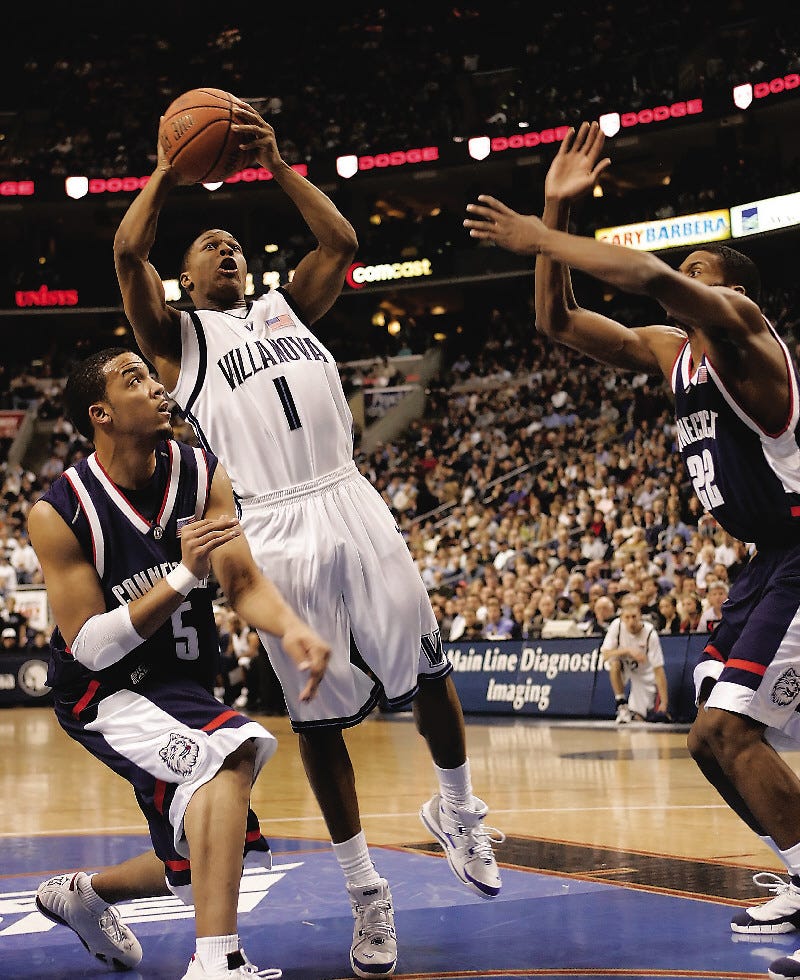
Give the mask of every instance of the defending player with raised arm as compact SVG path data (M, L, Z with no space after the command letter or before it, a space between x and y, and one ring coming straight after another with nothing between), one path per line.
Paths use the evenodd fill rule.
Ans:
M800 735L800 686L793 682L800 672L800 384L790 352L759 307L760 277L751 259L723 244L709 244L687 254L676 271L655 255L584 238L566 232L569 205L588 191L601 169L602 138L596 123L584 124L563 142L547 175L544 219L517 213L493 197L479 196L464 223L471 236L521 254L536 255L536 328L553 339L615 367L662 374L674 392L679 449L700 503L731 536L755 545L755 553L731 589L721 617L694 670L698 709L687 744L701 771L740 818L779 856L790 879L773 888L777 897L733 916L732 931L761 934L800 929L800 781L773 746L796 748ZM632 329L577 305L571 290L570 266L626 292L648 296L660 303L671 322ZM775 980L800 977L800 950L771 964L769 976Z
M132 785L149 828L154 851L95 874L58 875L40 884L36 904L46 916L73 929L90 952L116 968L134 968L142 958L141 948L110 902L173 893L195 907L196 949L183 980L252 976L238 937L237 913L243 854L270 855L249 802L252 784L277 745L275 738L259 723L222 705L211 693L220 655L208 578L213 571L230 604L251 623L277 637L295 667L295 692L302 702L313 698L326 669L330 648L290 607L257 567L237 521L229 478L212 454L171 439L171 411L162 385L153 378L138 353L112 347L86 359L71 374L64 394L77 429L95 442L95 452L63 473L31 509L28 522L32 542L41 563L55 621L48 674L57 718L65 732ZM280 976L274 969L258 976Z

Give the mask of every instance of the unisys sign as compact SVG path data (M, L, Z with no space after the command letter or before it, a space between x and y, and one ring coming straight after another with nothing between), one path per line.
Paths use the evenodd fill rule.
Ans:
M50 307L73 306L77 305L79 301L79 295L77 289L57 289L51 290L46 284L35 290L16 290L15 295L15 305L20 308L33 307Z

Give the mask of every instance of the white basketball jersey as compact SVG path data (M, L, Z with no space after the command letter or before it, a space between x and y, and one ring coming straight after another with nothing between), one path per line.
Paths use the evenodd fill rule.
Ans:
M181 408L203 446L212 450L223 463L238 497L245 499L312 481L353 461L353 422L334 357L299 319L283 293L274 289L252 303L249 308L222 312L203 310L181 313L181 367L177 385L169 394Z

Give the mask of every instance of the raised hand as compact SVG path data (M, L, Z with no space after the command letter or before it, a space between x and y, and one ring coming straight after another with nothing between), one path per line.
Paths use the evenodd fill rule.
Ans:
M609 166L611 161L609 157L601 158L605 137L597 122L589 123L585 122L580 125L576 135L574 128L570 128L551 163L545 179L545 198L570 203L578 200L590 192L602 172Z
M479 195L477 204L469 204L466 209L471 217L464 220L463 224L469 231L470 237L487 241L518 254L538 254L542 234L547 231L539 218L533 215L522 215L514 211L497 199L487 195Z

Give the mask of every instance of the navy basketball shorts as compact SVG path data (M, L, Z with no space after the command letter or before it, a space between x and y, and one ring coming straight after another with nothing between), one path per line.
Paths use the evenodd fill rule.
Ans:
M706 707L720 708L749 717L795 740L800 739L800 561L800 544L790 546L761 548L736 579L722 608L722 619L712 634L694 672L697 689L702 676L716 676L717 680L706 703Z
M56 713L63 730L103 763L132 784L139 806L146 817L155 854L165 863L167 884L183 901L191 903L189 849L184 830L184 815L194 793L216 775L227 757L248 739L253 739L256 751L254 779L277 748L277 739L260 724L221 703L196 682L183 679L167 682L154 681L135 690L121 689L93 703L56 701ZM263 863L269 864L269 847L262 836L256 815L251 810L248 816L245 849L263 857Z
M348 727L361 721L384 696L392 706L406 705L416 694L420 677L443 677L453 669L443 652L438 626L425 586L390 510L378 492L351 463L317 480L242 502L241 523L257 563L299 615L332 647L330 663L314 699L303 704L298 697L306 681L271 634L260 635L281 683L294 731L324 726ZM351 639L358 653L352 655Z

